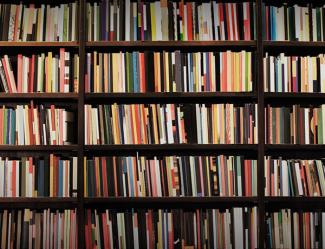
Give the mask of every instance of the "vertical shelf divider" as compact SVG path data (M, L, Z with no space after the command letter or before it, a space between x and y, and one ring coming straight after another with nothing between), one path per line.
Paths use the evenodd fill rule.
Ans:
M79 78L78 101L78 216L78 248L85 248L85 221L84 198L84 176L83 172L84 150L84 100L85 96L84 77L85 55L85 20L86 16L85 9L85 0L79 0L79 63Z
M261 249L265 248L265 238L266 234L265 227L265 207L264 188L265 184L264 179L264 166L265 144L265 137L264 114L264 100L263 65L263 55L264 51L263 46L262 8L262 0L256 0L256 25L257 51L256 49L257 55L257 68L256 72L257 76L258 107L258 181L257 187L258 189L258 232L259 230L258 239L258 248Z

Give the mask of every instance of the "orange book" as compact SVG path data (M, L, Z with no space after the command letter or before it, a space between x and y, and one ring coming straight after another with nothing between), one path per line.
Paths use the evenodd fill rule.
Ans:
M106 159L107 158L103 157L101 159L102 163L101 161L101 167L103 182L103 195L104 197L108 197L108 190L107 185L108 187L107 179L108 175L107 177L107 172L106 163L107 165Z
M227 84L228 86L227 77L227 52L223 52L222 55L222 79L220 76L221 82L222 80L221 85L221 92L223 92L227 91Z

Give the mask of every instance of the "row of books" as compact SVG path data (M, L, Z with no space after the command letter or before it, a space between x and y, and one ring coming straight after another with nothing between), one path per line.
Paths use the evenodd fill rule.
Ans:
M20 210L0 210L0 229L1 233L0 240L0 244L1 248L39 248L48 249L53 248L57 249L62 248L78 249L77 222L77 217L76 210L67 210L61 211L48 209L41 211L26 209Z
M61 48L59 54L54 54L51 52L38 54L28 55L27 56L20 54L17 56L12 56L4 55L0 61L0 90L7 93L21 93L44 92L50 93L53 92L77 92L79 84L79 56L76 54L73 55Z
M244 92L253 90L253 78L254 60L251 52L233 52L229 51L225 52L182 52L178 51L172 52L156 52L149 51L145 52L135 52L105 53L95 52L87 54L87 67L85 79L85 92L177 92L214 92L218 91L227 92Z
M118 0L114 1L110 0L104 0L99 3L87 3L87 37L89 41L109 40L110 41L136 41L151 40L153 41L166 40L189 41L194 40L253 40L256 36L254 27L255 19L255 3L217 3L217 1L201 2L189 1L181 1L177 2L164 0L148 2L144 1Z
M309 21L310 15L308 7L300 6L296 5L292 6L289 6L285 4L285 5L279 7L277 6L272 6L264 5L262 8L262 13L264 25L263 35L265 40L277 40L281 41L285 40L300 41L310 41L310 30Z
M150 104L146 105L142 104L127 104L115 105L85 105L85 144L91 145L102 144L178 144L185 143L208 144L231 144L235 143L248 144L257 143L257 108L256 104L246 104L242 106L237 106L233 104L213 104L208 106L204 104Z
M53 104L46 108L44 105L34 106L33 102L29 105L18 105L14 107L3 106L0 110L0 144L5 145L67 145L75 142L74 119L74 112L68 111L64 109L56 108Z
M281 144L285 143L298 144L325 144L325 139L324 133L325 129L325 105L321 105L318 107L304 107L299 105L295 105L288 107L271 107L269 104L265 109L265 117L266 121L265 132L265 142L271 144Z
M167 249L179 248L257 248L257 208L234 208L221 211L216 209L185 211L180 209L174 210L129 210L123 211L109 210L103 211L91 210L87 210L86 224L85 229L86 248L105 248L109 249L118 248L169 248Z
M0 158L0 197L75 197L77 189L77 157L69 158L65 159L57 155L49 154L51 155L41 158L23 157L18 160L6 158Z
M325 248L325 212L304 212L300 214L296 212L291 212L293 211L285 209L277 212L268 214L267 223L267 237L266 242L267 248L287 248L291 249L296 248ZM301 232L302 236L299 236Z
M79 10L78 2L72 2L72 3L52 5L53 6L42 4L39 6L35 6L35 4L0 4L0 16L2 25L1 25L0 30L1 40L8 41L39 41L37 42L46 41L74 41L78 40L78 20Z
M268 196L325 196L325 165L323 160L295 160L273 159L269 157L265 161L265 195Z
M121 197L167 197L190 196L200 197L207 196L257 196L257 161L245 159L239 156L220 156L212 157L204 156L184 156L182 157L172 156L160 158L132 157L98 157L85 159L84 171L85 179L85 187L84 196L89 197L108 197L112 196Z
M263 61L264 65L264 92L320 92L325 93L325 55L321 54L317 56L286 56L283 52L278 56L273 56L266 54Z

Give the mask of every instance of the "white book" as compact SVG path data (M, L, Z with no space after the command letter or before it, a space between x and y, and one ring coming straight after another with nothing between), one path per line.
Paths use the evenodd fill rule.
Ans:
M301 27L300 29L301 25L301 10L299 6L298 5L294 5L295 17L295 28L296 40L301 40Z
M201 108L199 104L195 104L196 110L196 115L197 131L197 140L198 144L203 144L202 133L203 132L202 129L202 119Z
M130 17L130 0L125 0L125 41L130 41L130 22L131 24Z
M162 24L163 26L162 19L161 6L159 1L156 1L155 4L156 18L155 16L156 20L156 40L161 41L163 37L162 32Z
M219 10L218 12L219 8L219 3L218 3L215 1L212 2L213 6L213 11L214 21L213 25L214 27L215 37L212 38L215 40L221 40L219 36L220 23Z
M320 57L320 84L321 92L324 93L325 93L325 56L323 55L321 56Z
M278 182L278 168L277 161L275 160L273 161L273 165L274 171L273 169L274 175L274 195L277 196L279 195Z
M5 191L6 184L5 183L5 179L8 177L5 177L5 160L4 162L2 158L0 158L0 197L5 197L4 191Z
M172 124L170 123L172 122L165 120L165 112L167 112L166 108L165 108L162 106L158 105L158 109L159 113L157 113L158 117L162 125L160 130L159 128L159 132L160 138L159 136L160 144L164 144L168 143L166 133L164 128L162 127L165 126L167 127L168 124Z
M24 113L23 106L21 105L17 105L16 114L16 128L18 139L18 145L24 145L25 143L24 131L25 131Z
M15 22L15 18L17 5L11 5L10 8L9 26L8 35L8 41L13 41L14 36Z
M282 163L281 167L282 175L282 184L281 184L283 189L282 190L282 196L289 196L289 184L288 169L288 165L286 160L283 160Z
M270 92L275 92L275 68L274 57L272 56L270 56Z
M303 190L301 178L299 163L297 161L295 164L295 168L297 180L298 188L298 192L299 196L303 196L304 193Z
M317 160L315 161L318 174L320 186L321 192L324 197L325 194L325 177L323 168L322 163L320 160Z

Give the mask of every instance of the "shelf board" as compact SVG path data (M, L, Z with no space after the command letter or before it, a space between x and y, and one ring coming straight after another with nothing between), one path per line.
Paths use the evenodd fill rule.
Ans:
M78 145L0 145L0 153L3 152L58 152L77 151L78 149Z
M266 104L270 104L274 103L275 104L279 104L280 102L281 106L283 103L294 104L320 104L325 103L325 93L275 93L271 93L267 92L269 93L264 93L265 102Z
M99 48L122 49L142 49L155 48L160 50L164 49L185 48L183 49L198 48L204 49L213 48L222 48L237 49L235 50L242 49L256 49L256 41L90 41L86 43L86 48Z
M22 209L26 208L33 209L45 209L49 208L54 209L62 209L75 208L78 206L78 202L77 198L61 198L47 197L27 198L23 197L20 197L16 198L0 198L0 209Z
M284 209L288 208L296 210L303 210L307 211L318 210L325 210L325 197L265 197L265 202L266 210L269 211L276 211L280 209Z
M227 93L215 92L188 93L187 93L176 92L174 93L85 93L85 101L88 103L239 103L249 103L257 101L257 94L252 92L238 93L231 92Z
M78 94L76 93L0 93L0 102L26 102L34 100L37 101L53 102L57 101L62 102L69 102L71 101L76 102L78 99Z
M170 155L214 155L218 154L233 155L243 155L251 157L256 157L258 145L234 144L225 145L207 144L168 144L156 145L158 144L149 145L144 145L85 145L85 154L90 155L124 155L135 155L138 153L141 155L155 156Z
M256 206L258 201L258 197L112 197L108 198L84 198L85 207L92 208L106 209L109 208L123 208L121 209L130 208L186 208L192 209L195 208L222 208L241 207Z
M317 42L289 41L263 41L264 49L265 52L270 52L270 54L274 54L285 53L289 55L316 55L320 53L325 51L325 42Z
M265 147L265 155L287 158L312 158L316 159L323 158L325 157L325 145L312 145L314 144L309 145L289 144L266 144Z
M79 44L78 42L37 42L33 41L21 42L1 41L0 42L0 48L19 48L24 47L29 48L46 47L50 48L57 47L55 48L64 47L71 47L78 48Z

